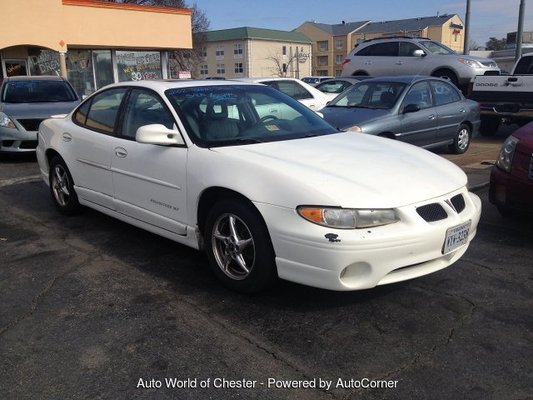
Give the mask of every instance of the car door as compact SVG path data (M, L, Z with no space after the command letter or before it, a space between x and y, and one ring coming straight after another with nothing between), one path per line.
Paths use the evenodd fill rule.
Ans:
M133 88L126 101L119 138L120 142L115 144L111 163L113 179L115 207L117 211L148 224L182 235L186 235L186 172L187 150L186 146L166 146L140 143L135 140L137 129L143 125L161 124L170 129L176 129L174 117L157 93L142 88Z
M427 61L425 56L415 56L415 51L425 51L422 48L411 42L405 41L399 41L399 53L395 60L394 65L396 72L395 74L418 75L430 75L431 72L430 65Z
M446 141L454 138L458 130L459 125L464 121L468 112L467 106L464 103L463 97L455 86L447 82L435 80L431 80L431 85L433 93L438 122L437 141Z
M371 45L354 54L360 60L358 64L360 68L372 76L395 75L401 74L398 70L396 63L398 56L399 41L390 41L386 42L378 43Z
M74 125L62 133L62 140L67 151L63 151L67 160L76 187L76 191L81 200L87 201L109 209L114 209L111 164L113 153L117 140L115 133L118 116L127 88L116 88L99 93L81 105L73 115Z
M402 132L398 137L403 141L420 146L426 146L435 143L437 133L437 115L432 100L430 87L428 81L421 81L412 85L407 92L404 98L400 109L401 117ZM418 105L419 110L414 112L405 112L407 105Z

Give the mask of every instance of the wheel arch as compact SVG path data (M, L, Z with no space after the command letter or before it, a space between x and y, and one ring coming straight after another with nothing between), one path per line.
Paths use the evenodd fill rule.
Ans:
M226 199L234 200L243 202L249 206L257 215L265 226L267 226L263 216L251 200L242 194L234 190L218 186L214 186L206 189L202 192L198 201L197 210L197 226L203 237L205 234L205 225L209 211L213 204L221 200Z
M370 76L368 72L364 70L357 70L352 73L352 76Z

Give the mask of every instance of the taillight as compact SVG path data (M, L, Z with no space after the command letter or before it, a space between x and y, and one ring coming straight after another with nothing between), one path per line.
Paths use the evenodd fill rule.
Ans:
M348 58L345 58L343 61L342 65L343 65L350 62L352 60Z

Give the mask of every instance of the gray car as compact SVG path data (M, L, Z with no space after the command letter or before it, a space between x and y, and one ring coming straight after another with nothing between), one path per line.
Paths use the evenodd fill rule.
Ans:
M462 88L468 85L475 75L499 74L500 70L494 60L486 58L458 54L442 44L426 38L396 37L387 38L371 39L358 44L348 55L343 66L342 76L366 75L375 76L402 75L423 75L434 76L448 79L457 86Z
M54 76L18 76L6 78L3 82L0 91L0 152L8 153L34 152L37 145L37 133L39 125L43 120L57 114L67 114L81 101L68 81L60 77Z
M355 84L337 97L320 111L326 121L341 130L347 130L392 138L426 148L435 148L447 145L451 151L458 154L463 153L468 149L473 133L478 131L480 122L479 106L476 102L466 99L456 87L444 79L418 76L395 76L368 79Z

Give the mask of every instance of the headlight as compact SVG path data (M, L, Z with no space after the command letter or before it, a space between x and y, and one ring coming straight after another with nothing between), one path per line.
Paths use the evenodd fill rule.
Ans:
M516 147L519 142L517 138L513 136L509 136L503 144L498 157L496 164L499 168L507 172L511 172L512 162Z
M398 217L393 209L349 209L329 207L303 206L298 206L297 211L300 216L309 221L325 227L341 229L353 229L366 228L380 226L394 223L398 221Z
M0 113L0 126L3 127L12 128L16 128L13 122L12 121L5 113L1 112Z
M470 67L475 68L483 68L483 65L477 61L469 59L461 58L459 58L458 61Z
M358 126L353 126L349 128L348 127L347 132L349 132L359 133L363 132L362 128Z

